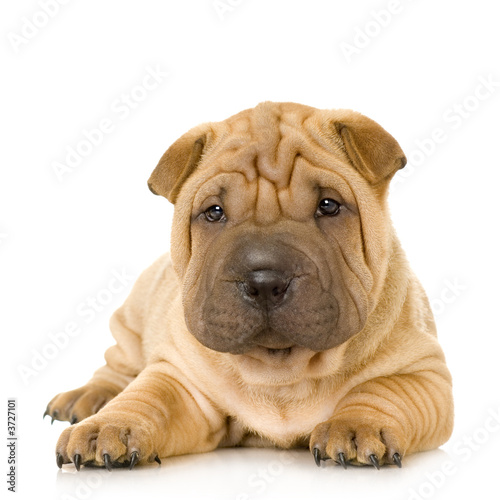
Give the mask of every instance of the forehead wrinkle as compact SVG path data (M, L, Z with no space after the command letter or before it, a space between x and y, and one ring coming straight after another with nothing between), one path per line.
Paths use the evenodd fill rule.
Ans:
M296 158L301 155L301 151L307 150L309 141L307 130L303 128L305 122L311 113L299 117L295 114L289 114L275 116L277 122L273 124L271 131L262 127L260 122L258 123L259 127L256 138L257 142L257 156L255 163L258 175L265 178L276 185L276 189L282 189L289 185L295 165Z
M213 148L205 158L207 167L211 164L210 160L214 159L217 167L227 171L238 171L244 174L249 182L261 177L274 184L276 190L284 189L290 184L297 158L302 156L314 165L323 167L327 170L338 171L337 164L346 162L345 153L335 140L335 135L324 116L315 109L302 107L298 110L283 103L263 103L252 110L236 115L230 123L225 123L220 138L219 144Z
M218 151L205 157L199 167L200 170L212 170L216 176L218 172L238 172L245 176L248 182L252 182L259 176L255 164L255 159L257 155L257 145L253 142L239 140L231 140L224 144L220 152Z
M277 151L280 142L282 138L282 133L280 127L280 115L279 108L275 106L264 105L256 108L251 121L251 135L253 140L257 146L257 157L255 163L258 175L267 179L273 182L275 176Z
M205 178L191 180L190 184L194 184L192 187L196 189L192 200L192 205L195 206L199 205L204 202L205 199L215 196L223 197L227 191L225 179L226 180L230 174L238 175L242 175L238 172L221 172L207 179Z
M272 223L282 216L282 209L277 190L275 184L262 176L259 176L257 183L257 189L255 201L255 211L254 215L256 223L263 225Z
M328 181L317 187L324 188L331 188L338 192L343 197L344 201L352 205L358 206L358 198L355 192L352 188L349 180L341 171L320 165L316 164L304 155L303 159L307 164L307 168L321 176L325 175ZM316 176L311 177L316 181L321 180ZM293 177L290 181L293 182Z

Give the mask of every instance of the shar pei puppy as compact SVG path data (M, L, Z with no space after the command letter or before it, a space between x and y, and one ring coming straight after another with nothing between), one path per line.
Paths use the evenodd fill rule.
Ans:
M162 256L140 276L124 304L112 315L110 327L117 344L105 351L106 365L98 369L85 386L53 397L45 413L53 418L72 422L62 433L56 447L56 464L131 467L174 455L206 452L225 446L309 447L317 464L328 458L339 464L401 465L404 455L437 447L449 438L453 424L452 384L425 292L410 268L392 225L386 201L391 178L407 161L397 141L373 120L351 110L322 110L298 104L265 102L220 122L202 124L183 135L166 151L148 181L151 192L166 197L174 206L170 255Z

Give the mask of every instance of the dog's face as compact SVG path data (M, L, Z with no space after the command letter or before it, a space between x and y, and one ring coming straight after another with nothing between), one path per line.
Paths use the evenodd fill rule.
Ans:
M286 360L295 350L324 351L342 344L362 330L377 301L387 263L391 227L385 206L387 186L394 173L405 164L405 158L396 141L376 123L352 111L325 111L290 103L264 103L221 122L202 125L185 134L166 152L150 179L150 189L176 203L172 238L172 257L183 286L183 300L187 327L202 344L214 350L236 354L249 354L275 362Z

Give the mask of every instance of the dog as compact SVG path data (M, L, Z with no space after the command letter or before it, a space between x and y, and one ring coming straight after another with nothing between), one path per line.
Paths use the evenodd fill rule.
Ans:
M162 256L140 276L124 304L111 316L110 327L117 344L105 351L106 362L83 387L57 395L48 405L45 415L74 424L63 431L56 446L56 465L73 463L78 471L82 465L131 468L170 456L206 452L225 446L309 447L317 466L329 458L339 465L401 466L404 455L438 447L449 438L453 425L452 382L437 335L427 296L408 264L390 220L386 199L391 178L407 162L398 142L375 121L351 110L321 110L300 104L265 102L222 121L203 124L184 134L166 151L148 180L151 191L174 204L170 255Z

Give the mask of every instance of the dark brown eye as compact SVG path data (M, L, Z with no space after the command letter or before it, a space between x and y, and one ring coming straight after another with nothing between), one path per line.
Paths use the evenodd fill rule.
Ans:
M318 216L334 216L338 214L340 210L340 204L334 200L330 198L325 198L320 201L315 215Z
M210 207L204 212L207 221L212 222L218 222L225 221L226 219L223 208L218 205L214 205Z

